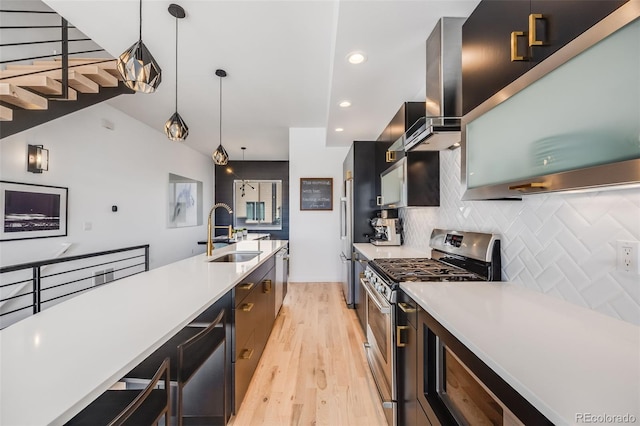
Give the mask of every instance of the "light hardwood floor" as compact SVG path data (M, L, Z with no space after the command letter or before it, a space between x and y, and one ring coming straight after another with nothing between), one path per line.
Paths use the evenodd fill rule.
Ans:
M386 424L373 379L369 371L363 348L364 337L354 310L348 309L343 300L339 283L290 283L283 307L276 321L266 347L239 412L231 421L231 426L288 425L373 426Z

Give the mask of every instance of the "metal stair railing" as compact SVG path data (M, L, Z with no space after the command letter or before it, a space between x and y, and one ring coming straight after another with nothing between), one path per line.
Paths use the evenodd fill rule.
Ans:
M98 61L73 65L69 66L69 56L100 52L106 52L101 48L82 50L71 52L69 50L70 43L79 42L93 42L90 38L82 37L69 39L69 29L75 29L77 28L69 24L67 20L51 10L22 10L0 9L0 14L22 14L45 15L54 15L59 17L61 21L59 25L4 25L0 26L0 31L10 30L15 31L25 30L29 31L60 28L60 39L50 39L30 41L6 42L0 43L0 66L12 63L22 62L50 58L60 58L61 62L61 67L32 71L4 77L0 77L0 82L6 79L43 73L49 71L61 70L62 93L58 95L49 94L45 96L52 100L64 100L68 99L69 85L68 77L69 73L69 68L73 68L79 66L92 65L112 61L114 58L106 58ZM5 48L19 46L31 46L51 44L54 43L60 43L61 49L61 53L35 55L5 59L1 49Z
M144 272L149 271L149 244L91 253L0 267L0 330L18 321L68 299L73 296L111 282Z

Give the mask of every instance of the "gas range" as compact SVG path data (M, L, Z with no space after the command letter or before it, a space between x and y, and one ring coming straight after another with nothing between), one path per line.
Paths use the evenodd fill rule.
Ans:
M380 258L369 261L365 275L375 290L391 303L395 303L395 293L401 282L434 282L457 281L497 281L501 280L500 243L499 238L492 234L434 229L431 236L430 243L432 250L432 258Z

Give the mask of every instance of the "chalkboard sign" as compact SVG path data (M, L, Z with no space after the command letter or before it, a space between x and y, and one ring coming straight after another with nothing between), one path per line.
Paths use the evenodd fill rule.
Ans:
M333 210L333 178L300 178L300 210Z

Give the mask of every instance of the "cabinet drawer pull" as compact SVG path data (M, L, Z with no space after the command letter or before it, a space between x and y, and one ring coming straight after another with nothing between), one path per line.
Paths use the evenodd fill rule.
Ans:
M254 352L254 350L252 349L244 349L240 357L240 359L245 360L249 360L252 356Z
M403 302L399 302L398 305L403 312L406 313L415 313L417 309L408 304Z
M410 327L408 326L396 326L396 346L400 348L402 347L406 347L407 343L402 341L402 331L407 329Z
M396 152L394 151L388 151L390 150L386 151L386 162L388 163L396 161Z
M531 182L525 184L509 186L508 189L510 190L525 191L531 189L545 189L549 186L544 182Z
M238 286L238 287L240 290L244 290L248 291L252 289L253 288L255 284L251 282L247 283L246 283L239 285Z
M270 293L272 289L272 280L268 279L263 281L263 289L264 293Z
M246 312L250 312L253 308L254 307L254 303L244 303L242 307L242 311Z
M541 20L545 18L542 14L529 14L529 46L541 46L546 44L543 40L537 40L536 26L536 22L539 18Z
M525 56L518 55L518 37L522 37L526 36L526 33L522 31L513 31L511 34L511 61L524 61L528 58Z

